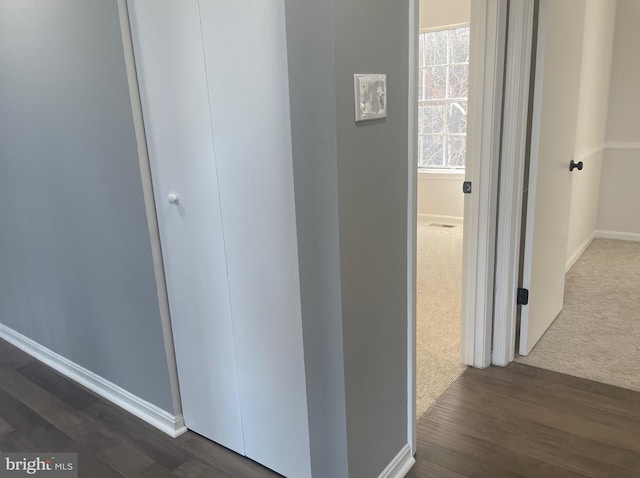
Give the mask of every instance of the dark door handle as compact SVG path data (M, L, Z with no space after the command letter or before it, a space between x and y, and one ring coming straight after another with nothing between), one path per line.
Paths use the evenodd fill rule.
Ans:
M583 168L583 162L581 161L577 163L574 162L574 160L571 160L570 165L570 171L573 171L576 167L580 172Z

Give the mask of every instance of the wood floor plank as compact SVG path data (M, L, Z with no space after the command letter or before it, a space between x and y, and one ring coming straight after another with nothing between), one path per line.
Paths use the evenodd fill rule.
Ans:
M598 413L603 411L622 416L638 419L640 418L640 401L636 395L640 393L604 384L599 384L574 377L563 376L557 372L545 371L541 374L541 368L533 374L529 369L534 367L514 363L505 368L492 367L485 369L483 374L479 374L479 369L471 369L470 373L465 375L464 379L478 380L482 383L490 383L495 380L511 387L512 391L523 392L527 394L543 394L548 398L556 398L561 403L585 407Z
M139 474L144 478L179 478L172 471L168 470L157 463L153 463ZM213 477L214 475L210 475Z
M276 478L282 476L253 461L231 451L195 433L190 432L181 436L177 440L183 448L189 451L202 460L219 470L231 476L254 476L262 478Z
M67 428L75 426L81 423L82 419L76 414L74 409L70 407L60 398L43 389L15 370L6 369L0 368L0 382L4 390L21 402L47 421L64 430Z
M79 412L89 422L107 436L122 440L130 446L150 457L162 467L169 470L173 470L192 456L189 452L178 446L172 438L158 431L125 411L105 402L100 401Z
M102 448L97 452L97 457L127 478L133 478L138 476L141 472L149 467L154 461L136 449L125 444L120 443Z
M0 436L3 436L8 434L14 431L15 429L7 422L2 418L0 416Z
M21 350L6 341L2 340L2 345L0 348L0 367L16 368L35 361L35 359Z
M96 402L99 398L94 394L83 387L72 382L40 362L34 361L17 368L17 371L32 382L64 402L70 407L79 410L87 407Z
M456 427L429 418L421 424L426 428L426 433L421 440L426 444L427 452L431 454L435 444L439 446L439 450L446 449L459 455L455 459L460 460L459 456L463 455L476 467L481 467L482 476L523 476L550 477L582 478L589 476L569 468L562 463L558 464L546 460L538 455L528 453L524 450L505 446L505 442L496 439L497 433L484 439L473 435L480 433L475 429L471 434L467 429L462 429L460 424ZM455 464L439 461L435 462L460 472L465 473L464 469L452 468ZM471 472L467 472L469 476L476 476L480 473L474 468Z
M5 391L0 383L0 417L10 425L15 430L20 431L27 430L33 427L40 426L47 426L49 422L25 405L17 398L14 397Z
M411 478L615 478L640 477L640 393L518 364L506 368L468 369L418 422L416 464L407 476ZM0 340L0 449L8 451L74 451L79 453L81 478L275 478L279 475L246 458L191 432L174 440L123 410L88 391Z
M173 471L174 474L180 478L207 478L214 476L217 478L234 478L234 476L243 476L238 474L231 474L227 471L219 469L217 465L213 465L198 458L194 458L185 462Z
M525 403L533 407L545 408L546 414L564 414L577 419L581 418L592 423L601 425L596 434L606 434L613 429L613 440L623 439L630 445L640 443L640 420L633 412L629 413L627 406L617 407L618 399L608 402L606 406L602 406L600 396L595 396L592 403L586 396L576 397L571 389L567 389L548 391L542 387L525 388L520 385L513 385L502 380L497 380L493 377L484 377L480 380L476 377L465 377L457 384L458 388L464 386L464 390L478 398L482 397L490 402L498 396L503 398L510 399L510 403Z
M541 434L552 435L556 440L561 438L574 444L582 444L581 448L591 449L591 454L611 453L615 450L619 456L633 457L635 461L639 460L640 444L640 426L632 425L628 430L626 424L617 428L613 426L600 423L592 420L592 415L581 415L572 410L560 411L555 407L551 408L523 397L518 400L508 401L502 408L503 420L513 424L521 424L526 423L531 430ZM466 387L476 391L478 397L482 397L483 403L491 403L497 401L500 397L491 391L478 389L466 385ZM451 388L450 393L451 397L455 397L461 409L468 409L473 411L474 402L466 401L464 397L457 395L457 388ZM491 411L483 411L479 416L492 417Z

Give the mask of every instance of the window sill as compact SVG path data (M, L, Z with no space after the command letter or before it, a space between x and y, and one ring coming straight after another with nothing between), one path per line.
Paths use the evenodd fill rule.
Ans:
M448 169L436 169L418 168L418 179L429 179L452 180L464 180L465 176L465 169L458 170Z

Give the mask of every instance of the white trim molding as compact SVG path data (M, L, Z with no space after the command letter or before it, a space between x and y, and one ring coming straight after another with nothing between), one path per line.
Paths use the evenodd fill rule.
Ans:
M441 169L443 170L429 169L418 168L418 175L419 179L435 179L439 180L464 181L465 175L465 171L463 170Z
M182 415L182 408L173 338L161 245L149 158L141 104L128 10L127 0L118 0L117 4L128 84L138 153L138 159L150 241L162 331L172 397L174 414Z
M417 79L418 59L419 0L409 0L409 24L408 41L409 63L408 100L408 162L407 243L407 347L408 354L407 361L407 439L411 449L410 455L414 455L417 447L416 386L416 364L417 360L416 345L416 306L417 246L417 199L418 177L417 172L418 156L417 152L418 138L418 83Z
M621 150L636 149L640 149L640 142L608 142L604 144L605 149L616 149Z
M420 34L448 30L460 28L469 27L471 22L464 22L462 23L450 24L424 28L420 28L419 31Z
M393 459L381 473L378 478L404 478L415 463L415 460L411 452L411 447L406 443L403 447Z
M621 232L615 231L597 230L595 234L596 238L621 240L630 241L640 242L640 233Z
M517 307L516 294L519 278L519 260L520 254L525 161L527 150L528 105L530 86L531 56L533 43L534 3L527 0L511 0L509 11L508 43L505 78L505 91L502 148L500 174L500 190L497 237L497 250L501 252L496 256L494 324L492 360L493 365L505 366L514 359L515 351L516 321Z
M586 160L597 153L604 151L605 147L604 143L603 145L582 152L576 153L575 157L575 161L577 162Z
M430 223L442 224L447 225L462 225L465 218L461 217L450 216L431 214L419 213L418 217L425 220Z
M508 0L474 0L471 4L471 24L469 94L466 179L472 181L472 193L465 196L464 214L462 312L461 360L465 364L483 368L491 364L496 234L499 159L501 144L501 126L508 4Z
M568 272L579 259L589 246L596 237L596 231L594 231L580 247L574 253L567 261L565 272Z
M187 431L182 415L173 415L151 403L131 393L117 385L49 349L3 324L0 324L0 337L63 375L130 413L170 436L176 438Z

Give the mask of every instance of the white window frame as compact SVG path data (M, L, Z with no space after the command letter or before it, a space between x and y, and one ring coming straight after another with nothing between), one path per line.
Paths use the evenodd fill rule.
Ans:
M424 167L418 166L418 173L421 175L427 174L450 175L457 176L464 175L465 171L465 168L440 167ZM420 29L418 31L418 36L422 34L456 29L461 28L470 28L470 22L464 22ZM464 136L466 139L467 133L462 134L455 134L443 133L442 135L445 139L449 136ZM419 75L424 67L422 69L419 65L419 58L416 68L416 73ZM435 102L440 101L445 102L453 100L451 99L445 99L443 100L432 100ZM467 102L467 115L468 113L468 93L465 101ZM425 102L430 100L418 100L418 103ZM445 64L448 68L449 63ZM416 80L417 84L420 83Z

